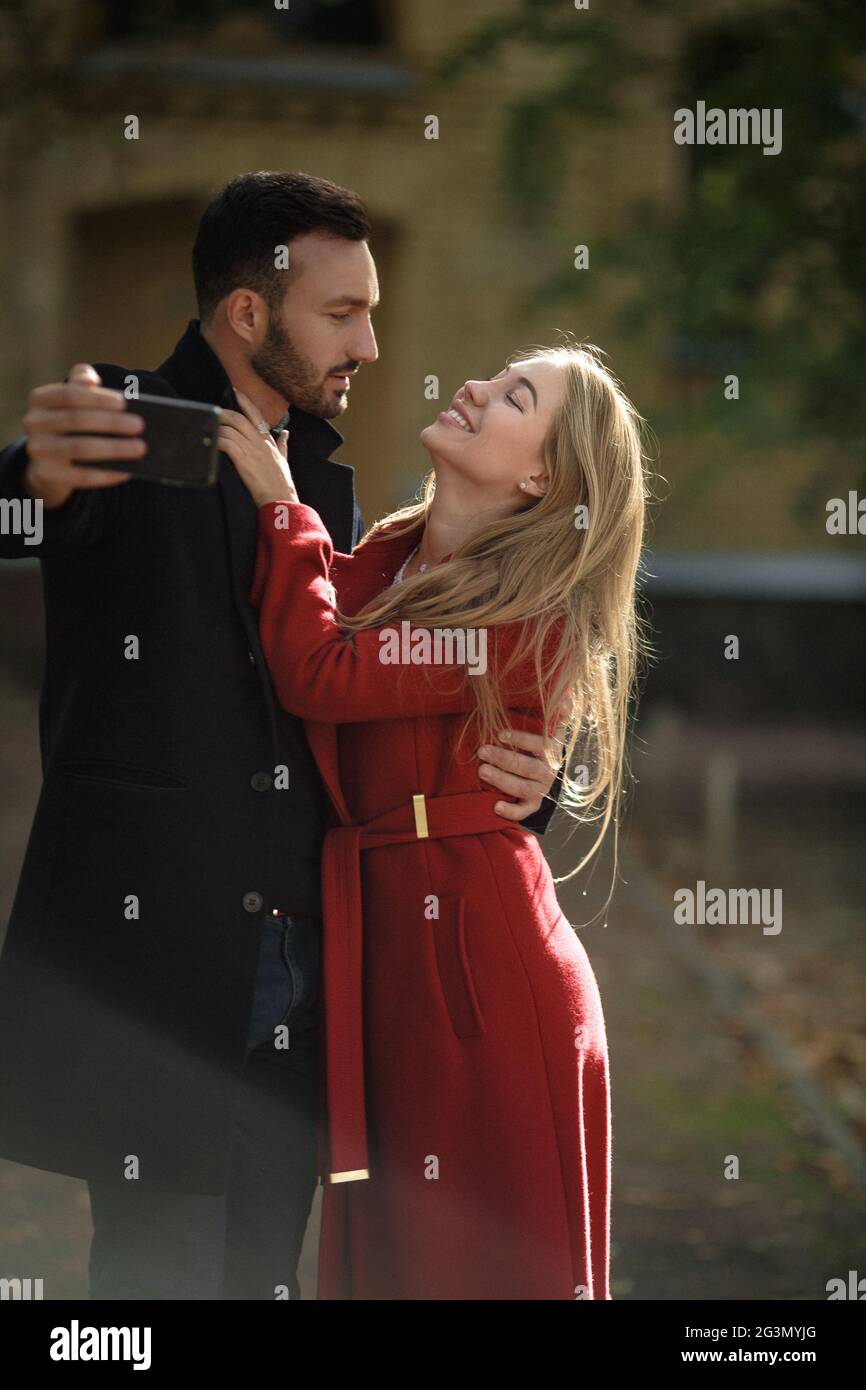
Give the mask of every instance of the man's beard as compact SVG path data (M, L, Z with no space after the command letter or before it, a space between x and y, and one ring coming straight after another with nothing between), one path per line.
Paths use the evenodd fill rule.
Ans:
M277 321L276 313L271 311L266 335L261 347L251 358L251 365L260 378L293 406L321 418L333 418L344 410L345 397L332 397L327 390L327 377L323 382L310 359L295 346L286 330Z

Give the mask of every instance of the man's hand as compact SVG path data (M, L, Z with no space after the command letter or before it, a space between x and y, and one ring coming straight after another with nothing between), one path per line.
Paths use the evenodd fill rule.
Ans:
M121 392L103 387L99 376L89 364L78 363L73 366L68 382L50 384L34 388L28 396L28 410L23 420L28 462L22 479L26 490L50 509L60 507L75 490L107 487L129 480L128 473L83 467L72 460L90 461L113 458L139 457L147 451L143 439L131 438L144 430L144 419L126 410L126 401ZM100 438L101 433L110 434L112 438Z
M515 801L498 801L493 808L504 818L517 822L522 820L539 810L556 777L556 768L551 768L544 755L544 740L542 735L518 730L506 730L499 734L500 746L483 745L477 752L481 761L479 775L484 783L514 797ZM561 726L557 733L557 742L561 736Z

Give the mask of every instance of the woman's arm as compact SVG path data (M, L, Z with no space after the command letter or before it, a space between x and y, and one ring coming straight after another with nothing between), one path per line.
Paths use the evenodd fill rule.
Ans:
M520 821L528 815L532 818L522 822L529 828L544 833L552 809L542 805L542 799L549 793L553 778L545 754L544 741L539 734L524 727L513 728L498 735L498 742L511 744L502 748L495 743L479 752L481 763L479 771L488 786L506 794L511 799L498 802L495 808L505 819ZM219 433L221 448L228 453L258 508L267 502L299 501L288 463L285 432L277 446L267 431L260 433L261 414L237 386L234 391L243 413L223 409ZM343 565L351 565L353 557L331 554L331 574L338 580ZM511 717L511 725L525 724L527 716ZM463 694L471 697L471 689L464 680ZM507 645L507 635L499 631L498 640ZM536 704L536 697L531 694L528 704ZM360 523L354 537L360 540ZM536 715L534 721L537 728L541 721ZM431 694L428 681L425 698ZM402 685L400 693L405 697L406 691Z
M388 656L406 656L402 624L345 635L336 621L334 592L328 575L334 547L316 511L298 502L268 502L258 508L258 550L250 600L258 608L261 640L277 695L283 707L299 717L338 723L465 712L476 707L467 666L395 663ZM474 657L491 668L507 659L520 635L515 624L477 631ZM530 710L539 706L531 658L518 664L508 676L505 695L519 707Z

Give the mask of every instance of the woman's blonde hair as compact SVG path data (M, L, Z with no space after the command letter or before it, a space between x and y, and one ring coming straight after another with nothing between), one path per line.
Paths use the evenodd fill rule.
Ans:
M643 543L649 474L641 437L644 422L593 344L568 342L556 347L534 346L509 358L509 365L545 360L563 372L561 401L542 449L549 480L545 495L482 527L453 553L448 563L416 575L376 596L355 616L337 615L347 633L409 619L413 628L479 629L519 623L521 635L506 663L492 663L485 675L472 675L477 704L467 720L484 743L509 724L502 692L508 672L532 659L535 703L541 702L549 758L555 767L557 713L565 704L571 708L564 739L565 763L559 805L579 823L603 822L592 846L567 879L579 871L600 848L612 816L618 836L630 704L646 642L636 604L636 580ZM418 502L389 515L374 526L361 543L422 529L436 488L432 471L425 479Z

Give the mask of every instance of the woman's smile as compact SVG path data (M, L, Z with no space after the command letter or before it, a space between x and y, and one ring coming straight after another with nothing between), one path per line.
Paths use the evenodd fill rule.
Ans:
M439 420L450 424L461 429L467 433L472 434L476 432L462 415L453 407L446 411L440 412Z

